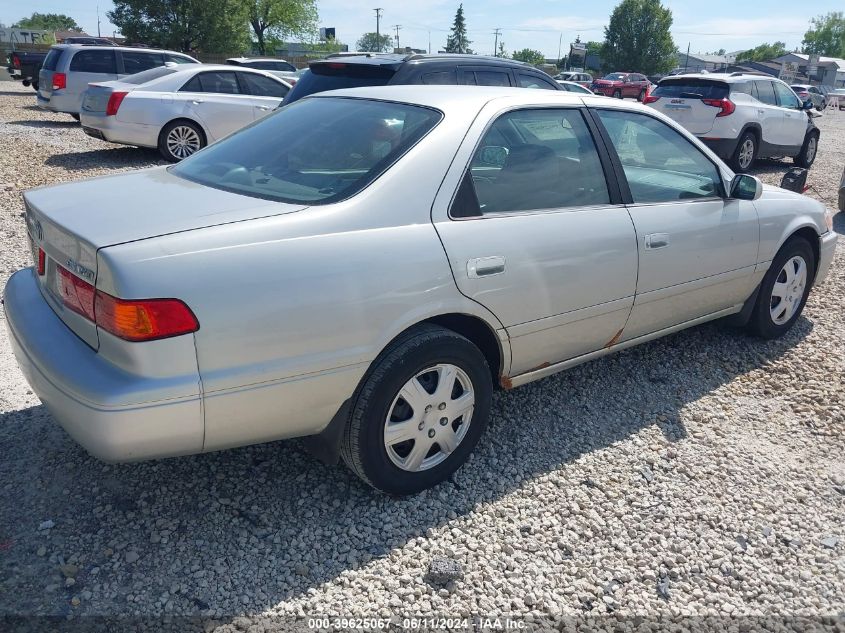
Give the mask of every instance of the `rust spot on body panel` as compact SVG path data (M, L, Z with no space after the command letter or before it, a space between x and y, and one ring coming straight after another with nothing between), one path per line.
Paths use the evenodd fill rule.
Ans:
M616 333L612 339L605 344L604 348L606 349L611 347L617 343L621 337L624 330L624 326Z
M508 390L513 389L512 379L508 376L501 376L500 380L500 384L503 389Z

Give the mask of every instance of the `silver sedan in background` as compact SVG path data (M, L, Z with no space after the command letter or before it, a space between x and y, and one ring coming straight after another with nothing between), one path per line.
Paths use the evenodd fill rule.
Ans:
M290 89L290 84L277 77L270 71L227 65L183 65L169 64L114 81L90 84L83 97L80 121L86 134L110 142L145 147L158 148L165 158L174 162L184 159L203 147L259 119L276 109Z
M123 461L182 455L301 436L326 459L339 456L367 483L392 494L412 494L444 480L464 462L488 425L494 388L510 389L584 362L706 321L728 316L758 337L780 337L797 321L812 287L827 275L836 244L831 215L817 201L734 174L692 134L652 109L628 102L542 90L448 86L394 86L321 93L292 104L176 165L37 189L25 193L26 215L35 265L12 275L3 293L12 347L27 379L57 421L91 453L106 460Z

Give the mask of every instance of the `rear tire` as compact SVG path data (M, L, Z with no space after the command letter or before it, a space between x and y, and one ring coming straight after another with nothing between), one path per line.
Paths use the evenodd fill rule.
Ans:
M817 155L819 135L817 132L813 131L807 134L799 154L793 158L794 163L800 167L807 169L811 167Z
M350 469L371 486L386 493L398 495L414 494L442 482L464 463L482 435L489 420L492 395L491 373L484 355L472 342L451 330L424 324L408 332L387 348L375 362L353 398L352 409L341 444L341 456Z
M159 151L165 159L171 162L178 162L206 146L206 139L202 127L190 121L182 119L168 123L162 130L159 136Z
M748 171L753 164L758 152L757 138L754 133L749 131L744 133L741 137L734 152L729 161L729 164L736 173L744 173Z
M76 121L80 121L80 114L76 113L70 113L70 117L71 115Z
M749 332L765 339L772 339L781 337L790 330L801 314L811 289L815 275L815 258L810 244L802 237L794 236L785 243L775 257L762 282L755 307L748 325Z
M618 99L622 99L623 98L622 93L623 92L619 89L617 89L613 91L613 97Z

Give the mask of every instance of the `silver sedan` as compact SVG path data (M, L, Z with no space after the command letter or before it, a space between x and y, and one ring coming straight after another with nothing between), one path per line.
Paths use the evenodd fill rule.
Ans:
M592 359L713 319L727 317L759 338L780 337L797 322L811 288L827 275L836 244L830 212L809 198L765 185L750 175L735 175L697 139L662 114L634 103L551 91L449 86L396 86L323 93L297 102L172 166L37 189L24 195L34 266L13 274L4 291L7 320L16 357L34 390L69 434L102 460L125 461L181 455L300 436L324 459L342 458L365 482L392 494L414 493L440 482L461 466L488 426L493 390L513 388Z

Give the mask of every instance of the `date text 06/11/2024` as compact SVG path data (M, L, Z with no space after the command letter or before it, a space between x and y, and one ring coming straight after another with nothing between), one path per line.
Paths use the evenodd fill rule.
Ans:
M385 618L355 618L333 617L308 618L308 628L315 630L335 630L342 629L375 631L382 630L401 630L418 631L441 630L469 630L476 631L521 630L526 628L526 621L504 617L407 617L399 619Z

